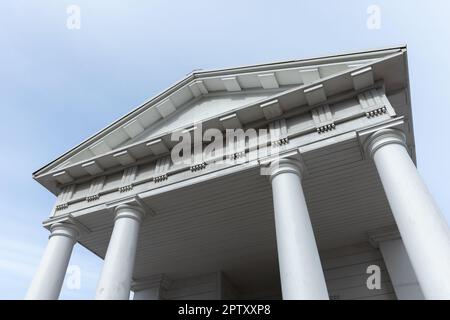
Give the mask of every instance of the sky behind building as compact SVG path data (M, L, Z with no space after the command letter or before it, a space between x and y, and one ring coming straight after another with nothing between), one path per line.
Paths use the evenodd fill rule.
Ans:
M410 82L418 168L446 218L450 222L449 169L450 148L448 128L450 92L448 87L450 36L450 1L368 1L362 0L332 1L179 1L49 1L4 0L0 4L0 105L2 117L0 148L0 212L2 220L0 227L0 299L20 299L24 296L47 242L48 232L39 225L49 216L55 197L31 178L33 172L182 78L195 69L210 69L305 58L408 44ZM60 298L89 299L94 297L96 284L101 268L101 259L76 244L69 268L71 276L81 272L81 282L66 281ZM72 4L80 9L80 28L73 28L73 11L66 12Z

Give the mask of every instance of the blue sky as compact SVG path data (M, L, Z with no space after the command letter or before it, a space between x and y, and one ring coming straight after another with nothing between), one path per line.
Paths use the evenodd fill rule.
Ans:
M0 2L0 104L2 119L0 130L0 216L0 299L19 299L23 298L47 242L48 232L39 225L50 214L55 198L31 178L31 173L181 78L194 69L207 69L268 62L408 44L409 66L418 168L446 218L450 222L449 169L450 148L448 128L450 92L446 75L450 73L449 53L450 45L450 1L366 1L362 0L332 1L191 1L79 1L47 0L37 1L5 0ZM101 267L101 260L77 244L70 263L81 269L81 289L73 290L64 284L61 299L89 299L94 296L96 283ZM73 3L81 8L81 30L68 30L66 8ZM377 4L381 10L381 29L367 29L367 7Z

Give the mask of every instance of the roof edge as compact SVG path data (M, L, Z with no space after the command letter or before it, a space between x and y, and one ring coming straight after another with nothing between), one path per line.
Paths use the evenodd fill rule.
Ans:
M388 54L407 49L405 44L400 46L388 47L362 51L356 51L332 55L326 55L312 58L308 58L296 60L290 60L259 64L245 65L236 67L198 71L194 71L172 85L168 88L157 94L134 109L107 126L93 134L79 144L73 147L45 165L32 173L32 177L36 180L36 178L43 171L63 158L74 154L91 143L94 138L100 137L106 135L109 131L115 129L129 118L140 112L144 108L148 105L164 99L165 97L186 85L193 80L198 79L203 77L216 76L226 73L233 72L247 72L264 71L264 69L273 68L278 65L285 67L291 65L305 64L306 66L310 63L315 64L330 62L340 62L338 60L363 56L381 54Z

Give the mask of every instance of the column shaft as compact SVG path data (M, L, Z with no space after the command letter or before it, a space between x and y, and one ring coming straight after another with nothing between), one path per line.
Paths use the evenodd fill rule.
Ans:
M116 210L116 216L113 230L106 254L100 279L97 287L96 300L125 300L129 299L132 275L133 271L139 231L142 218L144 213L139 208L127 205L119 206Z
M72 250L79 232L74 225L62 223L58 223L51 227L51 234L46 248L37 271L30 286L25 298L27 300L54 300L58 299L63 283L68 264L71 256Z
M303 299L328 299L328 293L312 227L302 188L300 176L301 172L298 164L291 160L282 160L277 164L278 168L273 170L271 178L275 217L277 244L283 300Z
M370 138L369 151L372 155L380 177L393 214L414 270L425 298L430 299L450 299L450 235L447 223L444 219L410 157L405 146L405 140L404 135L396 130L384 130L376 133Z
M378 244L387 270L397 298L399 300L423 300L424 298L413 269L405 248L401 239L390 240L382 241Z

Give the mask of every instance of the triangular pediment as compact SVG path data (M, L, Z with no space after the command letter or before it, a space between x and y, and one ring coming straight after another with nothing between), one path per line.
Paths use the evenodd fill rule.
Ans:
M194 73L114 123L35 173L35 179L46 175L45 183L47 187L51 185L49 181L53 179L53 185L68 183L86 174L96 175L108 168L118 165L127 165L148 154L143 148L147 147L151 150L150 154L157 155L168 151L168 146L164 142L164 135L190 126L194 123L204 122L216 118L219 125L223 129L227 127L227 121L242 124L249 123L262 117L268 120L290 110L296 106L304 104L312 105L322 102L327 91L342 90L332 83L328 84L332 90L325 88L321 81L354 71L348 81L353 82L354 87L370 85L374 80L374 72L369 65L398 53L400 48L373 51L305 60L293 61L229 69L213 71L205 71ZM128 147L139 145L144 142L144 147L136 147L127 151ZM110 156L102 158L105 154Z
M272 96L292 87L291 85L284 88L256 89L242 90L238 92L220 92L203 95L189 99L185 98L186 102L175 106L172 100L166 99L160 103L154 106L149 108L103 138L91 144L91 145L62 163L55 168L59 170L76 163L82 162L109 152L125 148L126 146L162 136L169 133L191 127L195 123L199 123L216 116L225 114L267 99Z
M127 141L120 146L121 147L134 143L140 140L145 140L178 130L181 128L187 128L195 123L199 123L223 113L230 112L265 99L275 94L284 91L281 89L276 90L252 90L231 94L220 94L202 97L191 102L179 108L173 115L159 121L145 130L134 138Z

